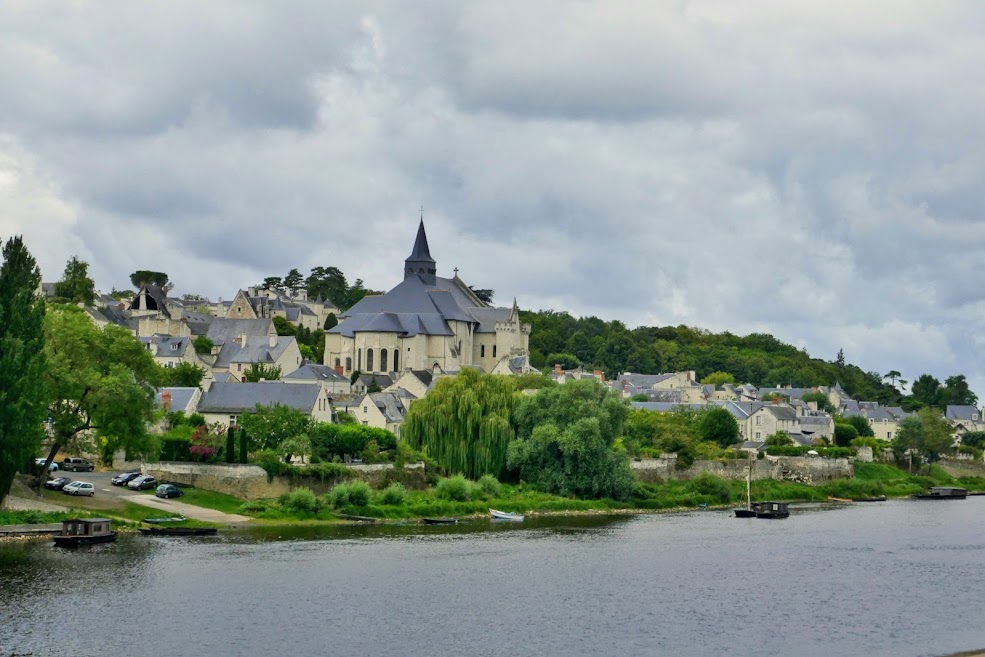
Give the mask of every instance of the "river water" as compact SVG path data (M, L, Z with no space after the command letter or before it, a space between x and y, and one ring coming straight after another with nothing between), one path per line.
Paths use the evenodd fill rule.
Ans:
M789 520L737 520L724 511L634 516L531 518L522 524L475 521L454 526L378 526L247 530L197 540L122 536L116 543L70 551L42 542L0 544L0 655L254 656L309 655L433 656L614 655L912 656L935 655L985 647L985 496L960 501L912 501L796 508Z

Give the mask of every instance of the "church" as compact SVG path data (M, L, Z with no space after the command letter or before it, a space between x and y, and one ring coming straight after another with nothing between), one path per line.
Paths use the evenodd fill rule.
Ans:
M528 363L530 324L521 324L516 300L511 308L493 307L479 299L457 275L450 279L437 276L436 262L430 255L425 228L422 219L411 255L405 260L402 282L385 294L365 297L339 316L339 324L326 332L325 363L347 376L356 371L364 373L399 373L408 370L454 372L464 367L476 367L485 372L512 374L532 371Z

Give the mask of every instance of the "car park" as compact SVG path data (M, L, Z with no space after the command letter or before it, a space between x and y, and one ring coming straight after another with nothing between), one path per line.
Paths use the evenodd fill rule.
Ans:
M111 479L111 483L114 485L122 486L127 484L135 478L142 476L142 473L138 471L131 471L122 473L115 476Z
M66 471L88 471L90 472L94 470L94 465L85 459L76 457L69 457L62 460L61 468Z
M65 485L71 483L71 479L64 477L59 477L45 482L44 487L51 490L62 490Z
M59 467L57 463L53 461L49 464L48 469L49 472L58 471ZM38 458L35 460L36 466L43 467L47 459L45 458Z
M183 493L175 484L163 484L158 486L155 492L156 497L164 498L179 497L183 495Z
M76 481L73 481L61 488L64 493L78 496L79 495L93 496L95 488L93 484L86 482Z
M128 482L127 487L132 490L142 490L155 488L158 483L155 477L148 475L142 475Z

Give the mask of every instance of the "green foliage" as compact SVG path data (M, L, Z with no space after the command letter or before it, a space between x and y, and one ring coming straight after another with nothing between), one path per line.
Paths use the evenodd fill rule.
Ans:
M20 236L9 239L3 248L3 263L0 267L0 502L7 495L17 471L37 453L42 440L47 398L43 380L47 365L44 345L45 301L35 294L41 282L40 272L35 260L24 245Z
M844 423L836 423L834 430L834 442L839 446L846 447L850 445L851 441L858 437L858 431L852 424Z
M648 402L649 398L647 394L643 393L635 393L630 399L631 401L636 402Z
M235 428L230 426L227 430L225 453L225 462L230 464L235 463Z
M732 494L728 483L719 477L709 473L702 473L687 482L686 488L690 491L713 498L716 502L724 504L730 502L732 498Z
M699 425L701 440L713 442L722 447L727 447L740 442L740 437L738 423L732 414L723 408L716 407L703 412L700 416Z
M558 385L555 381L543 374L538 372L530 372L512 377L516 390L520 391L527 390L538 390L545 387L549 387Z
M204 372L202 368L190 362L182 362L172 368L163 368L162 382L164 386L173 387L200 387Z
M474 478L486 474L500 475L505 471L507 449L515 434L510 420L516 397L514 384L509 377L484 374L472 369L463 369L457 376L440 379L428 395L411 406L402 427L402 437L411 447L425 451L441 468L450 473L461 473ZM553 388L544 388L539 394Z
M337 414L338 424L343 425L350 425L357 424L356 418L351 414L345 411L339 411Z
M313 442L307 433L303 433L288 437L281 441L277 447L279 454L287 458L293 456L299 456L303 462L304 458L313 454Z
M262 381L275 381L280 379L282 372L279 366L256 363L251 363L250 367L243 372L243 381L254 383Z
M211 339L204 335L201 335L194 338L193 345L197 355L202 356L207 356L211 354L214 344Z
M321 504L317 497L311 489L303 487L294 490L282 496L280 500L281 504L289 510L300 515L314 515L320 510Z
M248 463L248 454L249 438L246 429L240 427L239 434L239 461L242 465Z
M945 381L943 395L941 401L942 406L951 405L960 405L977 406L978 398L970 389L967 381L965 375L957 375L948 377Z
M338 319L334 313L329 313L327 316L323 326L323 330L327 331L333 328L338 325Z
M979 449L985 449L985 431L976 431L972 432L966 432L960 436L961 443L968 446Z
M919 451L930 465L938 461L942 455L952 451L954 441L952 435L953 429L940 411L934 408L923 408L914 416L906 417L900 422L896 437L893 442L893 450L898 454L907 449L915 449Z
M730 384L735 385L737 382L734 376L729 373L721 371L715 371L704 377L699 381L703 384L712 385L718 388L726 384Z
M379 494L377 498L378 503L393 506L401 506L406 502L407 492L403 484L395 482L389 485L383 490Z
M249 451L257 451L267 449L276 449L283 441L304 434L308 434L312 424L310 417L302 412L280 404L269 406L262 406L258 404L253 412L242 414L239 419L239 426L250 436Z
M482 476L477 483L479 487L485 495L491 498L495 498L499 497L502 491L502 485L494 476L486 474Z
M295 326L290 323L285 317L276 316L271 319L278 336L295 336L296 331Z
M330 460L335 457L341 459L363 455L371 443L375 443L374 449L367 453L377 461L381 451L388 452L396 449L398 440L393 433L383 429L355 424L334 424L321 422L312 424L308 433L311 439L313 453L323 460Z
M448 500L462 502L472 500L481 495L482 489L461 475L457 475L453 477L440 479L435 489L437 497Z
M922 374L915 380L911 386L911 397L916 401L920 402L920 406L940 406L943 396L943 388L938 379L928 374Z
M292 268L284 278L283 283L284 287L294 293L301 289L304 285L304 278L297 268Z
M849 447L835 447L789 445L769 446L765 452L772 456L804 456L810 451L816 451L819 456L829 458L847 458L854 455L854 450Z
M54 294L57 299L74 304L92 305L95 297L95 289L93 280L88 275L88 263L80 260L77 256L73 256L67 263L61 280L55 284Z
M582 363L578 357L572 354L566 353L551 353L546 358L546 363L553 369L556 365L560 365L562 370L572 370L580 367Z
M354 506L358 507L367 506L370 502L372 496L372 492L370 488L365 482L359 481L338 484L332 488L328 496L331 506L337 509L342 509L348 506Z
M859 437L874 437L875 434L870 423L866 417L859 415L854 415L837 421L840 423L849 424L855 428Z
M850 446L855 447L869 447L873 449L873 454L877 454L889 445L885 442L873 437L860 435L859 437L850 441Z
M189 450L191 446L191 438L197 427L182 424L173 427L161 437L160 444L160 455L159 457L161 461L187 461L191 460L190 454Z
M801 395L801 400L806 403L814 402L818 410L824 411L830 413L836 410L831 403L827 395L821 392L808 392Z
M669 452L677 454L677 467L684 470L691 465L695 459L697 444L699 440L698 418L700 414L685 406L681 406L669 413L647 411L642 409L634 409L630 411L625 426L624 444L628 453L632 455L643 455L645 450L649 453Z
M766 402L771 402L775 400L782 402L789 402L789 397L786 396L776 391L772 391L763 395L762 400Z
M765 444L767 447L793 445L794 441L793 440L786 431L779 430L766 438Z
M138 289L145 284L151 284L163 288L167 286L169 282L169 278L167 274L163 272L150 271L146 270L140 270L133 272L130 276L131 284Z

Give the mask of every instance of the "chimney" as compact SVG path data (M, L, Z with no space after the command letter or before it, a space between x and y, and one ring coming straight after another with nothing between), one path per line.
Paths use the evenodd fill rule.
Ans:
M603 382L605 381L604 377L604 373L600 370L596 369L597 370L593 370L593 375Z
M270 335L272 336L269 336L269 347L274 349L277 345L278 340L278 336L274 335Z
M162 405L166 411L170 411L172 403L171 394L167 389L162 394Z
M624 379L620 382L622 383L622 388L624 392L628 391L628 381Z
M344 369L342 365L338 365L333 369L340 375L344 375Z
M780 404L780 398L778 397L774 397L772 400L772 405L777 406Z
M239 338L239 343L242 347L246 347L247 345L247 334L241 334Z
M561 364L557 362L554 366L554 373L560 375L562 372Z

